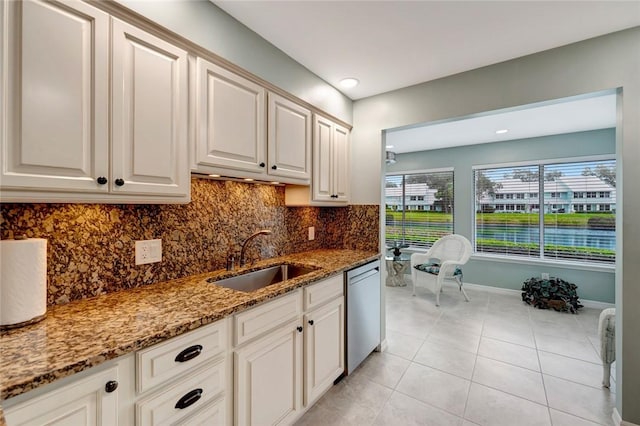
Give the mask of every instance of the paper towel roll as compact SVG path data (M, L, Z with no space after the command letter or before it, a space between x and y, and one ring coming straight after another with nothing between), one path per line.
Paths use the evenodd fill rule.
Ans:
M34 238L19 240L0 240L0 328L7 328L25 323L29 323L42 318L46 312L47 286L47 240Z

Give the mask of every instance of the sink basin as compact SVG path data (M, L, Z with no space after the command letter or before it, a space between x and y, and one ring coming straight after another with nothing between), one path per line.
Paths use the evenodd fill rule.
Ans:
M299 266L285 264L283 265L273 266L241 275L219 280L209 277L206 281L213 284L239 291L246 292L251 292L286 280L291 279L316 271L318 269L314 267Z

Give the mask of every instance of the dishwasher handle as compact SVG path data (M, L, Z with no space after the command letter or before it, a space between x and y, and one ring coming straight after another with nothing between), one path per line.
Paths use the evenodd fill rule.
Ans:
M379 267L375 267L375 268L367 270L357 275L350 277L349 278L349 286L354 285L363 280L379 273Z

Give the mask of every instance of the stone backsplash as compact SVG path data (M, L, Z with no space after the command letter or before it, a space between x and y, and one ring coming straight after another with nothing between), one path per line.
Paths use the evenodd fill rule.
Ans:
M48 273L48 305L63 304L75 300L223 268L229 251L239 252L242 241L258 229L272 229L272 235L256 237L248 246L248 259L266 258L321 248L345 248L378 251L379 208L375 205L354 205L347 207L286 207L284 203L284 187L202 179L191 179L192 201L184 205L34 204L0 204L0 235L4 239L22 235L48 239L47 269ZM135 240L162 239L163 262L135 266L134 246ZM308 226L315 226L315 240L308 241Z

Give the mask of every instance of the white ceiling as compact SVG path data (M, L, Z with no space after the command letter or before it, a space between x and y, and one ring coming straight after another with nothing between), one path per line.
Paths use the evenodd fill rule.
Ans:
M285 1L263 0L210 0L218 6L352 99L358 99L485 66L605 34L640 25L640 0L620 1L483 1L389 1L293 0ZM387 144L395 146L391 150L398 153L615 127L616 121L615 94L588 98L565 100L488 113L468 118L414 126L387 131ZM341 89L338 82L344 77L356 77L361 83L352 89ZM508 134L496 135L495 130L509 128Z
M211 0L218 6L352 99L358 99L508 60L612 32L640 25L640 1L337 1ZM338 83L344 77L356 77L361 83L353 89L341 89Z
M608 94L593 97L565 100L525 106L514 110L500 111L462 119L389 130L386 134L386 143L389 151L401 153L491 142L501 141L616 127L616 94ZM496 134L496 130L507 129L508 133Z

